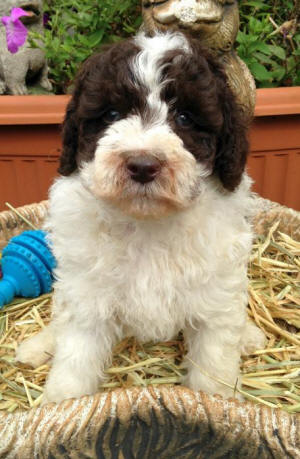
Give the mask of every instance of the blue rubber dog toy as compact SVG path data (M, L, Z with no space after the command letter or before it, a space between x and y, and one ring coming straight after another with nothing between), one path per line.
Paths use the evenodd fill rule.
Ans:
M3 278L0 282L0 308L11 302L14 296L33 297L37 297L42 294L50 292L52 287L53 279L52 272L56 265L55 259L46 241L46 233L41 230L24 231L21 235L13 237L8 244L3 250L1 264Z

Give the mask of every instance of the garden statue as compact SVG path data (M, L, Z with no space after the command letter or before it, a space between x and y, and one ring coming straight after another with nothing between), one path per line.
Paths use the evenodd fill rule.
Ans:
M238 32L239 24L239 12L237 0L142 0L144 27L147 32L151 34L156 30L185 30L197 38L217 56L224 65L230 86L251 120L254 112L255 102L255 85L254 80L247 66L237 55L233 47Z
M42 0L0 0L0 94L10 94L17 95L28 94L26 83L32 79L43 88L50 91L52 87L48 77L48 69L44 53L40 48L31 48L26 39L28 31L43 32L43 23Z

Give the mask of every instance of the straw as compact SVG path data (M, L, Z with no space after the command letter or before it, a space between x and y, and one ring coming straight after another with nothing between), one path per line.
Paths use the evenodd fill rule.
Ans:
M30 227L35 230L38 228L34 225L16 209L10 204L7 202L4 204L11 210L23 221Z
M252 401L272 408L277 407L289 413L300 413L300 242L293 240L290 236L278 231L278 221L270 229L266 237L259 236L254 242L249 267L249 298L248 315L265 333L267 340L266 348L257 350L242 359L241 368L240 384L231 385L225 382L219 374L209 374L193 360L189 360L197 369L211 379L228 386L235 392ZM26 410L39 405L42 399L43 389L49 369L48 363L36 369L19 364L14 359L16 348L21 341L34 335L50 322L52 294L48 294L36 299L17 299L0 311L0 410L12 413L19 409ZM180 334L170 342L141 344L134 337L126 337L114 348L111 366L105 370L107 379L99 385L99 391L111 390L117 387L146 386L153 384L180 384L186 373L184 362L187 358L183 336Z

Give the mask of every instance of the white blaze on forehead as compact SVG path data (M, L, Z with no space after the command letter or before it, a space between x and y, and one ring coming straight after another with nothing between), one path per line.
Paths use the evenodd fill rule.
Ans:
M136 36L135 41L136 44L141 50L136 57L133 64L136 78L151 91L155 90L161 82L161 71L163 70L163 66L160 61L168 51L170 51L178 49L188 53L189 51L189 45L184 35L180 33L158 33L152 37L148 37L143 33L141 33Z
M180 33L172 33L158 33L152 37L148 37L143 33L138 34L135 39L135 43L141 50L137 55L133 61L132 66L135 78L138 84L145 88L147 92L147 102L148 108L151 114L151 122L159 124L166 121L168 110L167 104L161 100L160 95L161 90L165 82L162 81L162 73L164 66L162 59L168 51L177 50L181 50L187 53L190 51L188 42L184 35Z

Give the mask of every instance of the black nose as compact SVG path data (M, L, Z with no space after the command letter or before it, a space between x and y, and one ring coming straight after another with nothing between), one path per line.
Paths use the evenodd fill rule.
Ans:
M129 172L131 179L137 182L141 183L145 183L153 181L161 169L161 165L159 161L154 157L150 155L141 155L143 156L130 157L127 162L127 168Z

